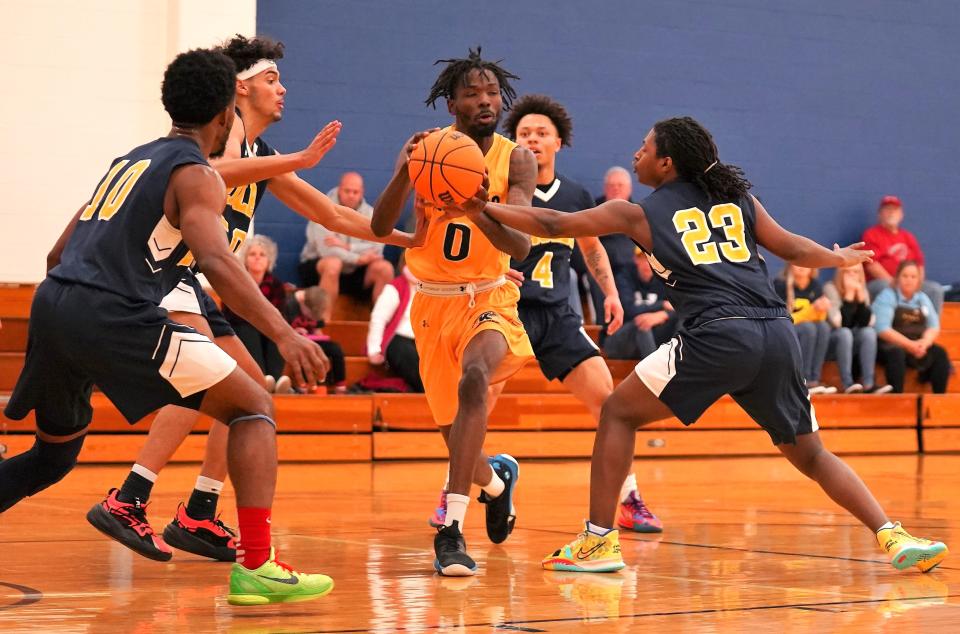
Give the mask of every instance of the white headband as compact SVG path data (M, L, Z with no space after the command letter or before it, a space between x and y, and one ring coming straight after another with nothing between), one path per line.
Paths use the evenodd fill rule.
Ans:
M274 60L266 59L260 59L250 67L243 71L237 73L236 78L239 80L245 80L263 72L269 70L277 71L277 65Z

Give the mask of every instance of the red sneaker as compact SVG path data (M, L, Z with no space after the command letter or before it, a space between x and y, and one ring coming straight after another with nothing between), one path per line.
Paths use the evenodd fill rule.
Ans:
M169 561L172 557L172 551L162 538L156 535L146 518L146 504L141 505L139 500L132 503L121 502L117 499L118 489L114 488L110 490L106 499L92 507L86 516L89 523L106 535L145 557L159 561Z
M660 533L663 529L662 522L646 506L635 490L630 495L628 500L619 504L617 521L617 525L624 529L642 533Z
M214 519L194 519L189 516L183 503L181 501L173 521L164 528L163 537L169 545L188 552L220 561L236 562L236 534L219 519L219 515Z

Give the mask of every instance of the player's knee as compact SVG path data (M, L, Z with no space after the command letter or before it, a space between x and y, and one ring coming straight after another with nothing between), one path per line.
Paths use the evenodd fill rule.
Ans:
M319 275L338 275L342 272L343 264L339 258L333 257L324 257L317 261L317 271Z
M31 451L36 451L36 464L34 481L35 489L31 494L38 492L60 481L76 466L78 457L85 438L85 434L65 442L48 442L37 438Z
M464 368L459 385L459 394L461 402L476 403L482 403L486 401L487 392L490 377L488 369L480 363L471 364Z
M389 280L393 278L394 274L393 266L386 259L379 259L369 264L369 272L372 279L380 281Z
M853 336L852 332L850 328L844 327L840 327L836 332L836 336L839 343L847 345L852 345L853 340Z

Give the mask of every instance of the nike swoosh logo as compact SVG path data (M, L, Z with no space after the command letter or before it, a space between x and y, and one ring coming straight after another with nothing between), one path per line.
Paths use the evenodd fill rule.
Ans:
M290 585L294 585L298 584L298 579L294 576L287 578L277 578L260 575L256 576L273 581Z
M584 552L581 546L577 553L576 556L579 559L584 560L590 557L596 551L603 547L604 543L602 542L593 547L588 551Z

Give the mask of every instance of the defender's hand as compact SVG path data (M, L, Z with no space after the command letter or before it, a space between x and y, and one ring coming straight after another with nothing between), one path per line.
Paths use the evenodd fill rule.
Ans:
M874 254L872 250L862 248L866 244L863 242L858 242L847 247L841 248L836 242L833 246L833 251L842 258L843 262L837 265L839 267L847 267L872 261Z
M613 334L622 326L624 317L624 311L618 295L609 295L604 300L604 321L607 325L607 334Z
M507 272L505 276L507 280L514 283L517 287L521 287L524 280L524 276L522 272L511 268Z
M468 199L461 203L455 204L445 205L443 209L446 216L452 218L463 216L474 217L483 212L488 200L488 192L482 185L473 197Z
M310 144L298 153L301 161L301 169L309 169L313 167L333 148L336 143L337 137L342 127L342 123L336 120L329 123L318 133Z
M309 389L324 381L330 366L329 360L318 345L309 339L297 334L291 330L289 335L277 343L280 354L290 366L292 380L300 388Z

